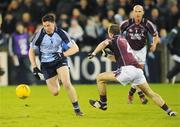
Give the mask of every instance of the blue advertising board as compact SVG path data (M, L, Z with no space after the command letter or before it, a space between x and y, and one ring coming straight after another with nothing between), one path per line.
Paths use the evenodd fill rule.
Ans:
M87 57L88 53L86 52L81 52L74 55L69 58L68 57L68 62L70 69L71 79L73 83L80 83L85 84L96 83L96 76L100 73L102 72L115 70L115 63L113 63L108 59L104 57L98 55L92 59L88 59Z

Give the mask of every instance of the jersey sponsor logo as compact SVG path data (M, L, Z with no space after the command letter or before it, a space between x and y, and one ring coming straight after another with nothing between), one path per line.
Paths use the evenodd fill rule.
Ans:
M142 40L142 37L144 37L144 32L145 31L141 30L136 29L134 34L132 30L133 29L129 29L129 35L132 40Z

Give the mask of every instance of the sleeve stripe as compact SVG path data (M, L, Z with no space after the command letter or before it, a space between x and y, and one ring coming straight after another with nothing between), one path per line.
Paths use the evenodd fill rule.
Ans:
M31 41L31 43L35 44L39 37L41 32L41 30L39 30L34 36Z
M62 30L64 32L65 36L66 39L67 37L68 43L71 42L71 38L70 37L66 31Z
M148 20L147 23L148 23L152 26L153 30L155 33L153 34L157 34L158 33L156 27L153 23Z

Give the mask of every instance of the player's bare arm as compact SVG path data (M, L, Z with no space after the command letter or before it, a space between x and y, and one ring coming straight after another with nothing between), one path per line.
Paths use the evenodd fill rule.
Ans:
M96 49L92 52L95 54L96 54L107 47L109 45L109 41L111 40L107 39L103 41L96 47Z
M97 53L101 51L107 47L108 44L109 46L109 41L111 40L107 39L103 41L96 47L96 48L92 53L88 54L88 58L91 59L95 56L96 56Z
M79 48L76 43L73 43L71 47L66 51L63 53L65 57L67 57L72 55L78 52L79 50Z
M35 54L35 50L34 49L30 47L29 52L29 59L31 63L33 70L33 74L38 80L42 79L39 74L42 74L41 70L37 67L36 60L35 56L36 58Z
M30 48L29 51L29 57L31 64L33 68L37 67L36 61L35 58L35 50L32 48Z
M159 37L157 33L153 38L153 42L150 48L150 51L153 52L156 50L156 47L159 42Z

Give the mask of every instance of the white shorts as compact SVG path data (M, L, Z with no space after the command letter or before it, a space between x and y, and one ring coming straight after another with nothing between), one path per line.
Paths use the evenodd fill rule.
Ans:
M145 64L147 51L147 47L146 46L144 47L140 50L133 50L134 55L139 64Z
M116 71L115 72L116 75L117 73L116 78L122 85L125 85L131 83L133 87L134 86L141 85L145 83L146 81L146 79L142 70L142 69L134 67L135 66L130 65L128 66L123 66L119 69Z

